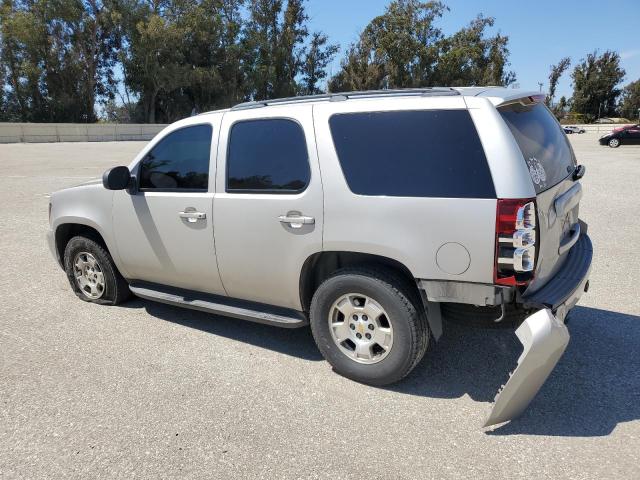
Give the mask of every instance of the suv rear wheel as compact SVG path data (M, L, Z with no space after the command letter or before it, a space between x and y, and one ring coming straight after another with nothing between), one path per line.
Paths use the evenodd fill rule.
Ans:
M110 255L106 249L94 240L83 236L75 236L67 243L64 254L64 266L67 277L74 292L81 299L88 302L110 305L116 305L128 299L131 295L127 282L118 271Z
M313 335L321 352L337 373L359 382L380 386L400 381L418 364L428 347L429 333L426 317L420 301L408 282L394 271L376 267L344 268L338 271L320 285L313 297L310 312L310 318Z

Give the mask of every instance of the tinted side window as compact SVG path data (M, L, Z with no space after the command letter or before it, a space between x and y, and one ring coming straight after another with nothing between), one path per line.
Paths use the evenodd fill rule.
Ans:
M207 190L212 131L211 125L198 125L180 129L169 134L158 143L143 159L140 168L140 189L168 189Z
M230 133L227 166L227 191L290 193L301 192L309 184L310 174L306 144L304 133L300 125L292 120L282 119L263 119L238 122L233 125Z
M485 156L477 132L467 111L463 110L401 111L337 114L330 118L331 133L343 172L350 189L356 194L419 197L479 198L495 198L495 190Z

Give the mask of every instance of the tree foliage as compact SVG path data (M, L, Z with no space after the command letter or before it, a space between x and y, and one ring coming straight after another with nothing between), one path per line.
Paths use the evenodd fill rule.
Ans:
M508 37L494 30L495 19L479 15L458 31L447 36L438 25L449 10L442 1L392 0L381 15L373 18L344 53L338 74L328 79L328 69L339 49L324 33L311 31L304 0L0 0L0 121L59 122L95 122L99 117L111 121L170 122L197 112L227 107L242 101L334 91L436 86L513 85L516 76L509 69ZM561 99L557 114L566 110L569 104L586 118L615 114L617 107L632 117L637 109L638 81L626 86L620 103L618 86L624 75L617 53L607 51L603 54L591 53L571 73L576 91L569 101ZM551 68L548 104L553 102L558 79L569 66L569 59L563 59Z
M630 119L638 118L640 123L640 79L626 85L622 91L622 94L620 104L620 112L623 117Z
M330 82L331 91L416 87L440 85L458 86L479 85L509 85L515 81L515 74L505 69L508 65L508 38L498 33L490 37L486 31L494 25L494 19L479 15L467 26L450 36L445 36L435 23L449 10L439 1L423 2L415 0L397 0L390 3L383 14L375 18L365 27L357 42L351 45L341 63L341 70Z
M114 33L113 16L113 6L109 0L73 0L63 1L41 0L3 0L0 9L0 35L2 42L0 61L0 78L4 77L4 104L5 116L9 119L25 121L55 121L91 122L96 120L94 108L95 104L113 97L115 86L113 69L119 44Z
M96 122L95 106L100 104L104 117L149 122L168 122L199 111L225 107L241 101L319 92L326 77L326 68L338 50L321 31L310 33L303 0L0 0L0 103L2 120Z
M563 57L556 65L551 65L550 69L549 80L549 88L548 93L546 99L546 104L551 107L553 105L553 101L557 87L558 82L561 77L565 71L570 67L571 61L569 57Z
M617 108L617 99L621 92L617 85L624 79L625 71L620 65L620 57L617 52L606 51L600 55L597 51L588 54L574 69L572 75L574 90L571 102L572 108L576 113L583 114L588 121L600 116L615 116Z

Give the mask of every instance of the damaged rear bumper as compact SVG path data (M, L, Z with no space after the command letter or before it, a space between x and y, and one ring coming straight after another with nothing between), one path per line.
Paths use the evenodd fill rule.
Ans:
M515 332L524 348L519 358L517 367L495 398L495 403L484 426L493 425L514 419L524 411L542 386L562 355L569 341L569 334L564 322L569 311L578 301L581 296L588 288L588 281L591 265L593 249L585 228L584 233L570 251L562 269L554 278L538 291L528 296L523 296L521 300L527 308L536 308L541 309L526 319Z

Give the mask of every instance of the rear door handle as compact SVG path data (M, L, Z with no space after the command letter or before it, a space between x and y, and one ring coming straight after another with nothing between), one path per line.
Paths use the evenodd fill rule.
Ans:
M281 223L288 224L292 228L300 228L304 225L312 224L316 223L314 217L306 216L290 212L285 215L280 215L278 218Z
M178 213L181 218L187 219L188 222L193 223L197 221L198 220L207 218L206 217L206 213L194 211L182 211Z

